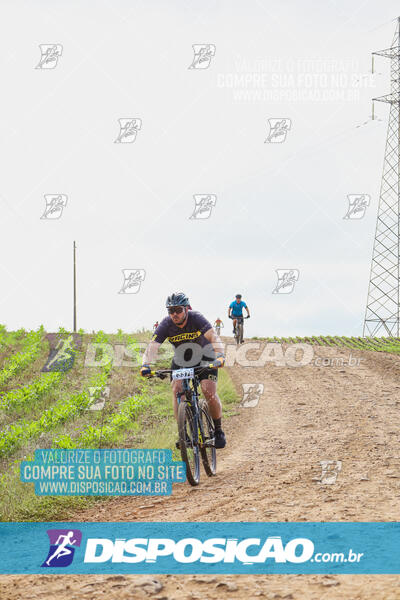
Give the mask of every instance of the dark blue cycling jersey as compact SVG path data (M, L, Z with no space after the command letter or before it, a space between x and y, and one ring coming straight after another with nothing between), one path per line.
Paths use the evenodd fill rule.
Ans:
M213 328L212 327L209 321L199 312L189 310L187 322L183 328L175 325L170 316L165 317L156 329L151 340L162 344L167 338L173 346L176 347L184 343L193 342L203 347L211 343L205 338L204 333Z
M188 310L187 324L183 327L178 327L172 320L170 316L165 317L161 322L155 331L151 340L161 344L167 339L175 348L174 360L172 368L194 366L200 364L201 359L207 362L215 359L216 355L213 346L203 334L213 328L210 323L200 312ZM199 350L198 346L204 348L204 352ZM184 347L178 348L184 345Z

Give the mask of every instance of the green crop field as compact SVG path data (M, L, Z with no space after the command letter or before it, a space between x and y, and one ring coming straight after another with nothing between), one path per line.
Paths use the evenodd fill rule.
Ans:
M289 344L304 343L321 346L340 347L347 347L353 349L400 354L400 338L392 337L357 337L335 336L321 336L297 337L277 337L255 338L264 340L268 342L272 342Z

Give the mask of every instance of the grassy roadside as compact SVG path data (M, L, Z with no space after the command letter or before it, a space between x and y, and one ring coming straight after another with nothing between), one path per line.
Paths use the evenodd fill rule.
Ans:
M129 424L117 431L111 445L102 447L129 448L167 448L173 450L173 455L176 460L181 460L179 451L174 448L177 437L177 427L173 416L170 384L168 380L163 381L156 379L143 381L138 374L138 368L113 368L110 382L111 392L111 400L109 406L112 411L118 410L118 401L137 392L145 398L143 407ZM108 498L100 497L41 497L35 495L33 484L20 482L19 467L21 460L32 458L33 446L23 448L13 457L14 461L3 465L3 473L0 477L0 521L49 521L68 520L69 516L100 501L107 502ZM234 414L236 405L240 402L230 377L225 369L219 370L218 391L223 404L225 419ZM64 426L65 431L81 431L88 423L92 422L94 415L86 414ZM85 373L83 357L85 350L76 366L76 377L80 384ZM108 336L110 344L129 342L128 337L121 333ZM170 364L170 357L165 349L161 359L157 364L157 368L167 368ZM40 447L51 447L51 440L56 432L54 429L51 436L46 435L41 441ZM140 342L149 340L149 332L141 332L133 336ZM92 336L84 335L84 342L90 342Z

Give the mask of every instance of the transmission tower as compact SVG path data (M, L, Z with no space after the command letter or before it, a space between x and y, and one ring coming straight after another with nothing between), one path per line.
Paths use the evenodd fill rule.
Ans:
M390 112L386 144L377 220L373 251L369 286L363 333L364 336L382 336L399 337L400 311L400 185L399 177L400 137L400 18L399 16L393 41L390 48L372 53L374 61L374 54L391 59L391 94L372 99L390 104Z

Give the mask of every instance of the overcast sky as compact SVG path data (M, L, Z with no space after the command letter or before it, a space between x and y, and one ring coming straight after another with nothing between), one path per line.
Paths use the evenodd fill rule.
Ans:
M251 319L245 322L247 335L362 334L389 111L384 103L375 103L376 120L371 122L371 98L390 92L389 59L376 58L376 74L371 76L371 52L391 46L399 2L311 1L136 1L23 2L15 0L2 3L0 25L2 96L0 119L1 287L0 320L8 329L45 327L48 331L72 327L72 243L77 242L78 327L113 332L148 327L165 315L165 296L174 291L186 291L194 308L212 321L221 316L228 332L227 307L239 291L250 307ZM275 293L278 269L298 269L299 277L291 294ZM345 219L351 193L371 196L362 219ZM124 283L123 270L143 269L146 273L137 293L119 293ZM189 218L195 209L194 195L210 194L214 203L209 218ZM270 132L269 119L286 119L287 137L278 143L266 141ZM212 44L207 68L192 68L195 44ZM120 137L119 119L140 119L136 139ZM59 218L43 218L47 196L60 195L63 208L53 213ZM46 45L54 45L55 61L43 62Z

